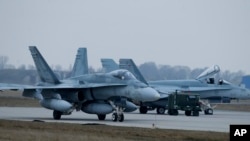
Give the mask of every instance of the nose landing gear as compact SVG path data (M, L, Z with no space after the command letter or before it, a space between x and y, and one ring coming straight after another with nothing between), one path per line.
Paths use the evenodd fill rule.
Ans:
M116 121L123 122L124 120L124 114L123 113L124 109L121 107L117 106L115 111L112 115L112 119L115 123Z

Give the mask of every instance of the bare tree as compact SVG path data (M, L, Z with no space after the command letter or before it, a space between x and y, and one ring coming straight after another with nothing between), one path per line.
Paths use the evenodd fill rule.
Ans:
M6 66L8 61L8 57L6 56L0 56L0 69L4 69Z
M30 66L29 64L27 69L30 70L36 70L35 66L31 65Z
M18 69L21 70L26 70L26 66L23 64L19 66Z
M160 78L158 71L158 69L155 63L153 62L147 62L139 66L139 69L144 77L148 80L159 80Z
M55 65L54 69L56 70L54 71L62 71L62 66L60 65Z

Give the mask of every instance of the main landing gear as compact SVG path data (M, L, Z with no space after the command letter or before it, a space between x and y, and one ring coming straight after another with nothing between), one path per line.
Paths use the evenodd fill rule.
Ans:
M53 118L56 120L60 120L62 115L69 115L72 113L70 112L63 112L55 110L53 112Z
M60 120L61 118L61 116L63 113L59 111L54 110L53 113L53 118L56 120Z

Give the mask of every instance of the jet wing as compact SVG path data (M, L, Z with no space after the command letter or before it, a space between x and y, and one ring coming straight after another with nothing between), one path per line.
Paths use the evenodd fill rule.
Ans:
M90 83L86 84L75 84L71 85L63 84L56 85L46 86L34 86L31 88L27 88L27 87L24 89L80 89L91 88L104 87L119 86L128 86L125 84L109 83Z
M155 88L159 93L164 94L170 94L177 91L190 92L198 92L207 91L222 90L229 90L233 88L230 87L189 87L181 88L183 87L178 87L172 86L174 87L168 86L170 87L163 86L165 87L158 86L160 87L154 86L156 87L152 87Z
M12 84L0 83L0 90L16 90L33 89L76 89L93 88L102 87L119 86L127 86L126 84L112 83L95 83L79 84L62 84L54 85L38 86L26 85Z
M190 87L190 88L185 90L184 88L182 91L191 91L192 93L192 91L196 92L203 91L207 91L222 90L229 90L233 88L230 87Z
M27 87L32 87L34 86L28 85L14 84L4 83L0 83L0 90L21 90Z

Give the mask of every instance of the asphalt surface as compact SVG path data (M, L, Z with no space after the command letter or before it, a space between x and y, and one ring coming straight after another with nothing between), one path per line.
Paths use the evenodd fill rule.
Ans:
M62 116L61 120L54 120L52 115L53 111L42 108L12 107L0 107L0 119L16 120L27 121L34 121L55 122L59 122L79 124L103 124L117 126L141 127L150 128L175 129L187 130L210 131L225 132L229 132L229 126L232 124L250 124L250 112L246 112L228 111L215 110L213 115L206 115L202 112L200 112L200 116L196 117L190 116L185 116L184 112L180 111L178 116L162 115L155 114L155 111L152 111L147 114L141 114L137 111L130 113L125 113L125 118L124 122L113 122L111 118L113 114L108 114L105 121L99 121L96 115L88 114L84 113L80 111L78 112L74 111L71 115L66 115Z

